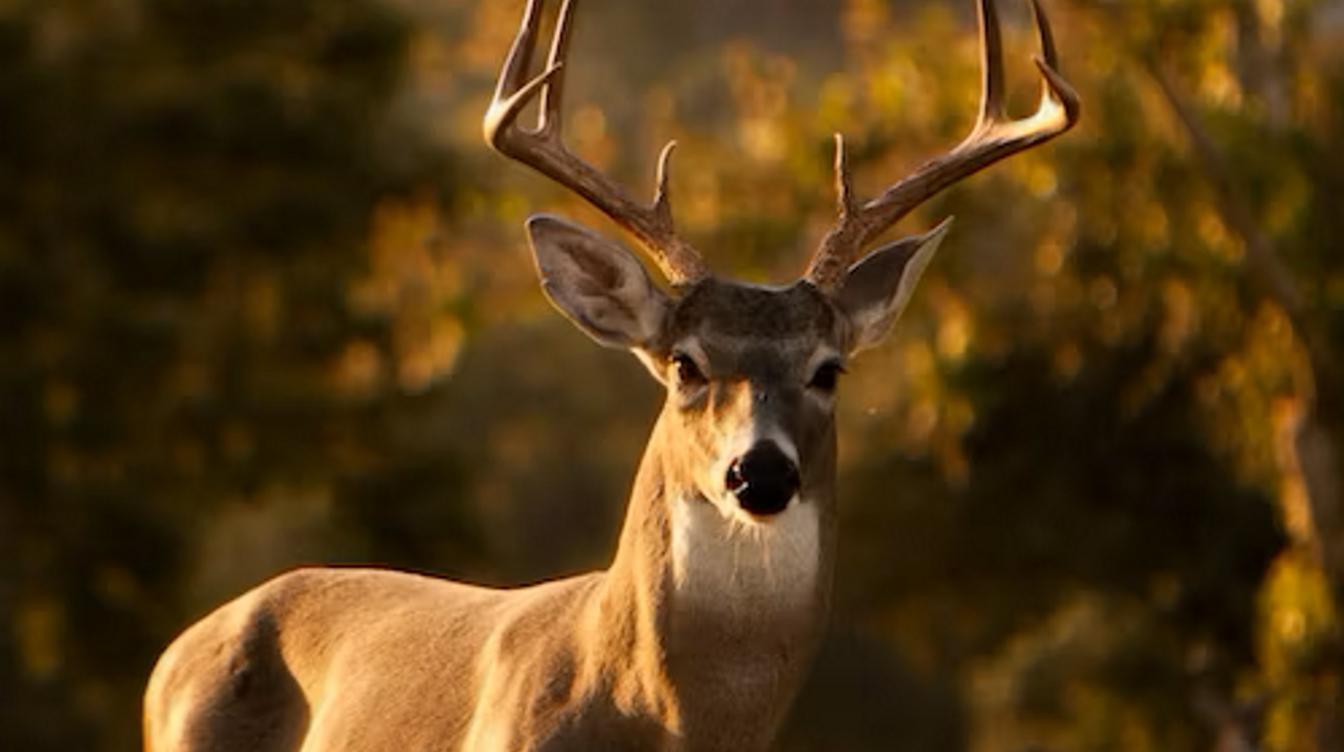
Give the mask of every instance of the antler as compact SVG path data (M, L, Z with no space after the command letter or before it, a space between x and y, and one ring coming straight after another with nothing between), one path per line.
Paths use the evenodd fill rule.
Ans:
M1046 15L1037 0L1030 0L1042 47L1042 55L1034 59L1044 79L1042 97L1036 113L1024 119L1010 120L1005 113L1001 33L993 0L979 0L983 76L982 95L978 121L966 139L949 152L930 161L868 203L860 205L853 192L842 135L836 134L835 168L839 210L838 222L823 240L806 273L806 278L823 290L835 290L864 245L938 192L1010 155L1048 141L1070 129L1078 120L1080 109L1079 96L1059 72L1056 49Z
M673 284L688 284L708 276L709 270L697 251L676 236L668 188L670 159L677 143L669 142L659 158L656 196L649 207L631 199L614 181L568 150L562 142L560 110L563 92L565 58L572 29L571 21L576 0L566 0L561 8L545 71L528 81L528 71L541 21L543 0L529 0L517 37L501 71L496 92L483 122L485 140L496 150L535 169L584 198L637 238ZM541 105L537 129L529 131L515 123L520 113L540 91Z

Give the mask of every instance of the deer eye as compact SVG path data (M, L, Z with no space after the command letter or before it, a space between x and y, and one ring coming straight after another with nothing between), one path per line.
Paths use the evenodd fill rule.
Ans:
M834 392L840 375L846 372L842 364L836 361L829 361L819 366L808 383L808 387L827 394Z
M702 385L707 381L706 377L694 360L684 353L678 353L673 356L672 361L676 370L677 380L680 385L692 387Z

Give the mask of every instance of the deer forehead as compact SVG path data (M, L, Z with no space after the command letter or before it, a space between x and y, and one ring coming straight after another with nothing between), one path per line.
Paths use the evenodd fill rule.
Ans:
M690 347L720 373L764 376L775 375L783 376L807 365L821 348L837 348L841 338L842 319L832 303L812 285L802 281L786 287L759 286L710 278L698 284L676 303L667 321L665 335L668 348Z

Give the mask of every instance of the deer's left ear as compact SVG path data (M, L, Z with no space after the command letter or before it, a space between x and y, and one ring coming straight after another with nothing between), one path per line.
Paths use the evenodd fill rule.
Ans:
M849 352L854 353L877 344L884 338L906 307L918 282L951 225L951 217L926 234L902 239L881 248L852 266L836 296L837 303L849 317L854 330Z
M649 345L659 333L669 304L668 298L650 279L642 263L622 246L581 227L548 215L538 215L529 219L527 227L543 290L555 305L583 331L605 347L640 348Z

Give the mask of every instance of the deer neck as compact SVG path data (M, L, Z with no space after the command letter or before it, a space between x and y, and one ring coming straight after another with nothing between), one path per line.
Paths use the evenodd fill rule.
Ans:
M725 517L715 506L692 491L679 463L674 436L660 419L638 471L616 557L606 577L595 632L613 638L605 647L611 664L625 667L629 688L657 704L672 727L704 728L750 720L753 728L772 718L778 724L797 690L824 627L829 607L834 551L834 449L802 498L769 522L753 524Z

